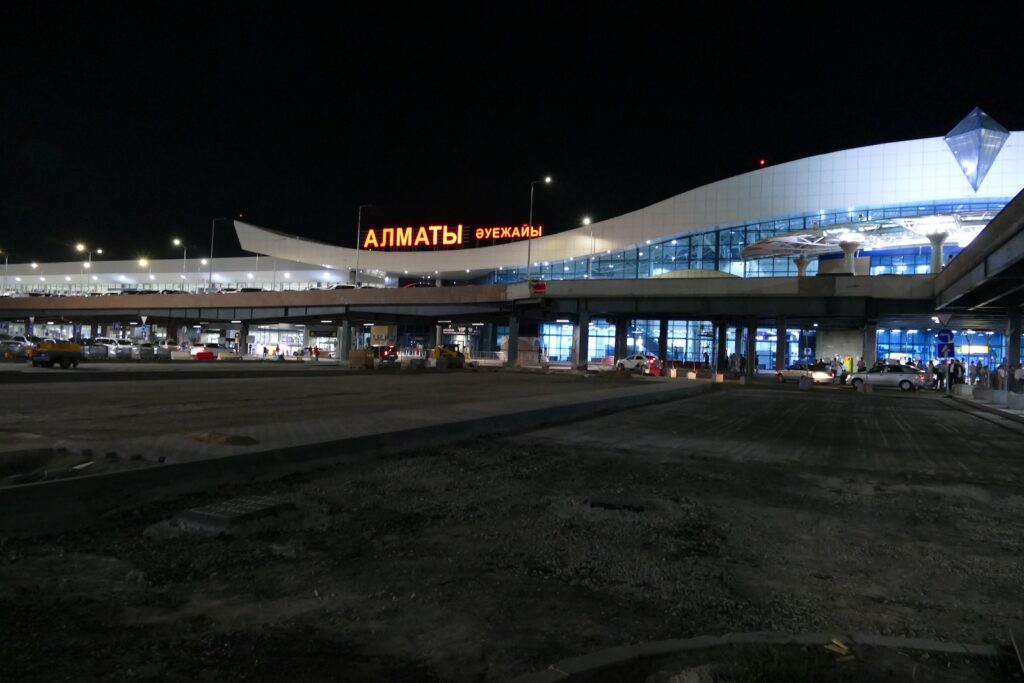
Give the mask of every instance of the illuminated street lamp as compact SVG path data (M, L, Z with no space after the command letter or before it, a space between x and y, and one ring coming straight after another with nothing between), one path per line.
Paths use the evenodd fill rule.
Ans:
M530 203L528 229L528 243L527 266L526 281L530 280L532 261L532 243L533 221L533 209L535 185L541 183L550 184L552 180L551 176L546 176L541 180L535 180L530 182Z
M172 244L177 247L181 247L183 250L183 259L182 274L184 275L186 271L187 263L187 251L188 245L184 244L181 239L177 238L172 239Z
M86 283L85 272L86 269L91 269L91 260L93 251L84 244L80 242L75 244L75 251L79 253L87 253L87 261L82 263L82 277L83 291L85 288ZM103 254L103 249L96 249L95 252L99 255Z
M359 270L359 253L361 246L361 216L364 208L372 208L373 204L363 204L358 207L357 227L356 248L355 270L354 277L354 284L359 284L359 278L358 274Z

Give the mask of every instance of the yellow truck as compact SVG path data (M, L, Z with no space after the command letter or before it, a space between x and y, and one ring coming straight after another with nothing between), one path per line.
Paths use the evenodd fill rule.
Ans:
M43 341L26 352L32 365L36 367L53 367L58 364L62 368L77 367L83 356L80 345L72 342L62 341Z

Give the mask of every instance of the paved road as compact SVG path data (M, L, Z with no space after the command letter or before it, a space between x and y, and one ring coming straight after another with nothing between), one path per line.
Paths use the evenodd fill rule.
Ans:
M929 473L992 477L1019 472L1024 425L984 413L968 412L952 400L928 392L906 393L880 390L868 395L857 394L847 387L822 387L806 393L785 386L744 389L728 387L700 401L686 401L646 408L628 420L579 422L556 429L540 430L529 435L557 444L589 444L628 449L653 456L714 458L737 462L792 463L818 468L834 467L864 471Z
M349 465L268 481L238 483L116 514L89 530L6 540L0 559L0 610L7 628L0 646L0 679L21 680L111 679L336 680L338 670L360 680L502 681L569 656L639 641L753 630L869 633L1001 644L1022 612L1024 513L1021 431L993 424L929 395L729 386L709 395L510 436L382 453ZM295 511L233 539L191 534L168 522L183 509L253 493L294 502ZM446 392L411 394L421 405L442 394L465 406L496 395L486 378L439 378ZM560 386L541 376L516 376L507 391L524 395ZM316 391L286 382L270 402L317 401ZM231 380L231 400L254 399ZM975 662L984 681L988 663Z

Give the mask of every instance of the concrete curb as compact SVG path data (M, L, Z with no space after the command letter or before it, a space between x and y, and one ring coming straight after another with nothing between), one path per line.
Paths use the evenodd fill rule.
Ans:
M788 634L776 632L729 633L723 636L702 636L686 639L674 639L614 647L589 654L560 660L545 670L523 675L513 679L511 683L552 683L584 680L608 668L625 664L637 659L670 655L732 645L776 645L823 646L835 638L848 645L864 645L889 648L900 648L928 652L984 657L989 656L1002 656L1006 653L998 646L983 644L960 644L927 639L894 637L866 634L812 633L802 634Z
M113 509L123 510L163 496L183 494L224 484L257 479L276 478L289 473L369 460L384 452L436 446L486 435L525 431L547 425L593 417L605 413L687 398L708 392L709 385L695 384L654 392L619 395L555 406L351 437L146 468L10 486L0 489L0 534L52 533L85 525Z
M955 402L991 413L1019 423L1024 424L1024 417L1010 413L998 407L980 403L975 400L956 396L950 396Z

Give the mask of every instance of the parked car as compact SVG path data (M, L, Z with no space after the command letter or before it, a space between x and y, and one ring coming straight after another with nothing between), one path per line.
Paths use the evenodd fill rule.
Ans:
M668 376L671 369L677 369L677 376L685 376L685 373L692 370L696 371L702 368L702 363L698 361L668 360L663 363L660 359L654 359L645 367L644 374L655 376Z
M875 386L884 386L897 387L903 391L917 390L926 384L927 374L924 370L910 366L895 364L887 364L862 372L855 372L850 379L850 383L855 389L866 383Z
M108 358L110 354L109 348L104 344L100 343L95 339L83 339L80 344L83 357L89 360L104 360Z
M834 383L835 377L832 371L822 366L817 367L813 364L804 362L796 362L780 371L775 372L777 377L780 382L793 381L799 381L800 377L809 376L814 383L829 384Z
M211 343L206 343L193 345L189 350L192 357L195 358L198 354L206 352L212 353L214 358L222 351L226 351L226 348L217 343Z
M615 361L615 367L619 370L627 370L643 372L647 366L653 364L657 357L641 354L635 354Z
M136 360L147 361L155 360L154 344L150 342L137 342L131 345L131 357Z
M108 358L113 359L129 359L132 357L131 348L131 342L127 340L111 338L112 337L99 337L92 340L108 348Z

